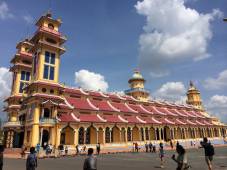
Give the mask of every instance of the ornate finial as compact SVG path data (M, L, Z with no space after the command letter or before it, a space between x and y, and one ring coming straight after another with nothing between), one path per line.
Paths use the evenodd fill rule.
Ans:
M135 70L134 68L134 73L140 73L140 71L137 67Z
M194 85L191 79L190 81L190 87L194 87Z
M51 18L52 16L50 8L47 12L46 16Z

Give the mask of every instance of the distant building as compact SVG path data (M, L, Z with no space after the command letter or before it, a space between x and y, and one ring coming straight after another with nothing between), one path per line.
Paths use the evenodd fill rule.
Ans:
M32 38L19 42L16 47L18 51L13 57L11 61L12 66L10 70L13 74L13 80L11 94L5 101L7 103L5 110L8 114L8 121L4 124L5 144L7 148L17 148L23 145L30 147L39 144L49 143L57 147L61 144L69 145L86 144L95 144L99 142L105 146L110 146L115 143L125 145L137 141L143 142L148 141L159 141L180 140L185 141L195 139L199 139L206 136L212 138L220 138L226 135L226 126L217 119L210 116L203 107L199 92L191 81L187 94L187 104L177 104L169 102L162 102L150 99L149 91L144 88L145 80L137 69L129 81L130 89L125 91L125 95L121 95L112 93L103 93L99 91L90 91L85 89L68 87L59 83L59 71L61 56L66 50L63 45L66 40L65 36L59 32L59 28L62 23L60 19L53 19L49 12L45 15L40 17L36 24L37 29Z

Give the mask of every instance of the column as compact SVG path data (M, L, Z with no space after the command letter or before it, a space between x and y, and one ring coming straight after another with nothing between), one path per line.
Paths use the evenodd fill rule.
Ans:
M125 133L125 141L127 144L128 140L128 128L126 128Z
M146 137L145 128L143 128L143 135L144 141L146 141Z
M155 130L155 140L157 140L157 129L155 128L154 132Z
M30 147L31 146L35 147L38 143L39 141L39 114L40 116L39 111L39 107L37 104L34 110L33 121L32 129L31 133L32 131L31 137L32 135Z
M148 132L148 140L151 141L151 129L149 127Z
M39 144L42 145L42 141L43 133L43 128L41 128L40 131L40 139Z
M103 133L102 137L103 135L103 144L105 144L105 128L104 127L102 131Z
M109 130L110 136L110 143L112 143L112 129Z
M158 129L159 133L159 140L162 140L161 129L162 128Z
M133 136L132 129L130 127L130 131L131 143L133 140Z
M99 129L96 129L96 143L99 143Z
M53 127L50 129L51 135L51 144L54 145L55 145L55 143L56 133L54 132L56 132L55 127Z
M86 144L86 138L87 128L84 128L84 144Z
M58 129L56 126L56 138L55 138L56 140L55 144L55 148L58 148L59 144L60 146L60 142L61 130L63 129Z
M74 144L75 146L78 145L78 129L74 129Z

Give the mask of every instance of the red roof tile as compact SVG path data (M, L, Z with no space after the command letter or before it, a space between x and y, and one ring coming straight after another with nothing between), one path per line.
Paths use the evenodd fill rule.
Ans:
M91 105L93 104L89 103L90 102L89 99L76 98L70 97L66 97L66 99L70 105L71 104L73 106L75 106L73 107L77 109L88 110L98 110L98 109Z
M136 111L135 111L129 107L126 105L128 104L122 103L110 102L111 105L122 112L129 113L136 113Z
M98 110L105 111L115 112L118 110L114 110L113 106L112 108L108 101L101 101L95 100L91 100L91 103L98 108L100 109Z
M102 121L96 114L81 114L77 117L80 119L80 122L104 122L106 121Z
M113 123L125 123L120 119L119 118L117 114L112 114L114 115L102 115L102 117L106 120L108 121L106 122Z

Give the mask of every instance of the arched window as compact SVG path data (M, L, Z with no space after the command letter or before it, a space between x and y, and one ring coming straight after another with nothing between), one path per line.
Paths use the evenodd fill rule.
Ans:
M130 141L132 140L132 136L131 129L129 126L127 129L127 140Z

